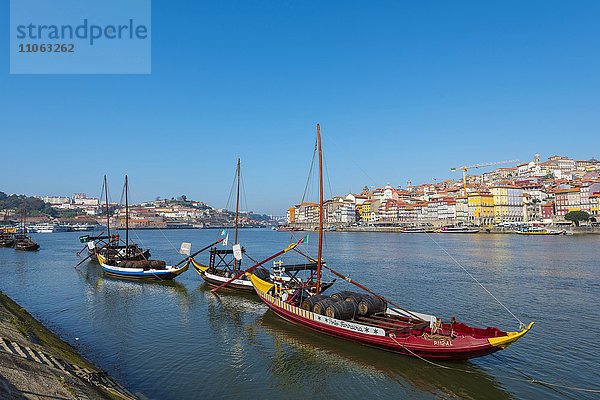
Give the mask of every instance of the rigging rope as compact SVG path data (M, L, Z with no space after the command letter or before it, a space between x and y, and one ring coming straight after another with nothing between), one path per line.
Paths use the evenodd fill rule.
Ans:
M453 260L456 265L457 265L478 284L499 304L511 315L520 323L519 328L522 329L525 325L512 311L495 296L478 280L459 262L443 247L434 239L433 239L429 233L425 232L428 237L449 257Z
M302 202L304 202L306 198L307 192L308 191L312 176L313 173L315 160L317 152L317 141L315 138L315 143L313 153L311 164L307 180L302 198Z
M162 234L164 238L168 241L171 246L175 251L176 252L178 252L179 249L177 249L164 233L162 229L158 228L158 229Z

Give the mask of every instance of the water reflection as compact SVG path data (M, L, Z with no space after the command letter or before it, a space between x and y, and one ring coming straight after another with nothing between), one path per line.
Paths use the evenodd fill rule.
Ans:
M330 391L339 395L356 396L356 384L367 385L379 384L387 386L378 389L397 396L398 390L406 391L409 387L437 397L458 397L470 399L492 398L497 399L507 399L511 396L500 387L497 381L480 368L468 362L450 365L475 372L471 375L463 372L444 370L427 364L423 361L370 348L315 333L282 320L269 310L256 296L229 294L216 296L203 287L197 291L204 294L208 305L208 317L213 335L217 337L219 342L227 344L226 350L232 358L232 366L240 374L257 360L249 360L248 347L252 346L263 352L261 363L268 361L267 368L274 381L264 391L275 393L287 392L305 396L322 396ZM268 334L265 342L264 333ZM269 357L264 353L272 353Z
M475 372L474 374L447 370L428 365L424 361L373 349L349 342L341 341L298 328L282 320L273 313L269 311L256 321L265 331L271 334L276 352L272 364L272 369L281 386L288 386L292 382L314 382L313 385L325 384L328 378L349 372L354 378L366 383L374 381L392 381L403 387L409 385L438 397L457 397L475 399L487 398L502 399L510 398L509 394L501 388L496 380L481 369L469 363L454 363L449 365Z

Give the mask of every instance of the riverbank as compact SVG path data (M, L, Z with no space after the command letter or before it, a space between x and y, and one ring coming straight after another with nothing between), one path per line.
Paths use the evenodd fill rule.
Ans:
M337 227L335 231L344 232L377 232L398 233L402 233L407 228L396 226L351 226L349 227ZM555 227L549 227L548 230L554 230L565 231L574 235L591 234L600 234L600 227L570 227L559 226ZM516 234L514 229L493 227L489 228L481 227L483 228L472 228L475 229L479 229L478 234Z
M84 358L72 347L58 337L34 318L26 310L0 291L0 399L116 399L127 400L136 398L119 384Z

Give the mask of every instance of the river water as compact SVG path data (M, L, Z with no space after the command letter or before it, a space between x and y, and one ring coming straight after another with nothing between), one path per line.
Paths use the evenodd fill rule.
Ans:
M326 337L292 325L277 317L253 295L211 294L196 273L191 269L172 282L144 283L104 278L97 263L85 262L77 269L72 268L80 259L74 254L81 249L77 233L36 234L34 238L41 244L40 252L30 253L0 248L0 288L81 352L136 393L151 399L243 398L404 398L531 399L594 398L597 394L529 383L526 376L566 386L588 388L600 386L600 236L547 236L431 234L341 233L333 232L326 235L325 257L329 265L407 308L482 326L496 326L508 331L518 329L518 322L456 264L460 264L482 283L523 322L535 321L534 329L512 347L488 357L457 363L443 363L458 370L444 369L410 357L393 354ZM173 262L180 260L175 250L182 241L190 241L196 250L216 240L217 230L172 230L168 231L131 231L133 240L151 249L154 257ZM289 233L258 229L240 231L240 240L253 259L264 258L283 248L292 239ZM316 234L312 233L304 250L315 254ZM347 283L338 282L331 290L352 289Z

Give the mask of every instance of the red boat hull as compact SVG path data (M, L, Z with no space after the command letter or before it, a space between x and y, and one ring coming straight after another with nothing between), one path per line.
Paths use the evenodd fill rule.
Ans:
M256 291L259 296L271 310L284 319L294 324L336 337L384 350L427 359L450 360L463 360L487 355L502 349L502 346L492 345L487 338L476 338L472 336L460 335L453 339L431 340L417 335L396 336L392 333L387 333L382 329L350 321L337 320L308 311L284 302L257 289Z

